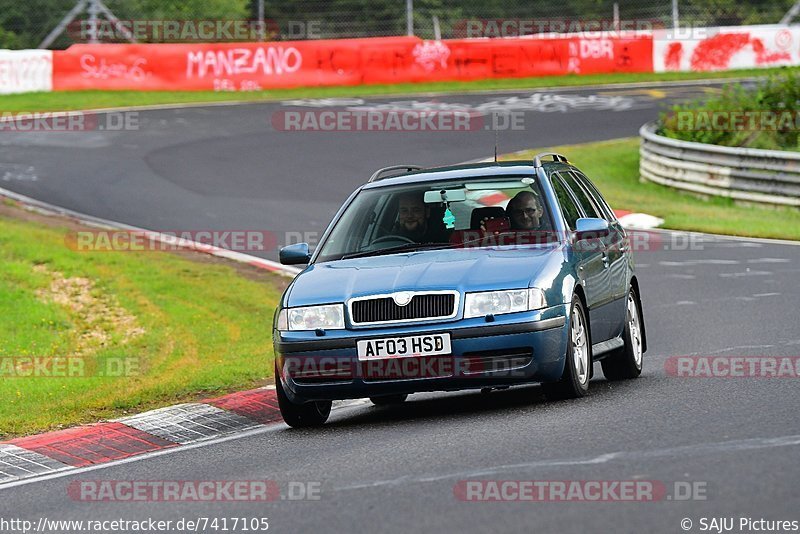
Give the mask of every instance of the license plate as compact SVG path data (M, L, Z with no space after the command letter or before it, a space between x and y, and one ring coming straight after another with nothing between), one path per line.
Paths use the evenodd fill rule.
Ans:
M403 357L415 357L447 354L451 353L450 333L445 333L440 334L420 335L379 339L361 340L357 342L358 359L362 361L367 360Z

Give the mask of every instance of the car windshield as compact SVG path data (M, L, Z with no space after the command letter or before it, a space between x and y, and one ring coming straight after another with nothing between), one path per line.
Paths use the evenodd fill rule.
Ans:
M513 245L530 245L554 239L552 222L537 179L530 176L503 176L472 178L410 185L369 188L361 191L343 213L330 234L323 242L316 261L325 261L440 248L477 248Z

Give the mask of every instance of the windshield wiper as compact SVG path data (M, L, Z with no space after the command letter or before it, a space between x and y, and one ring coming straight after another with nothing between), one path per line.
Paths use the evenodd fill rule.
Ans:
M449 242L446 243L443 242L439 243L406 243L402 245L375 250L361 251L343 255L340 259L347 259L382 255L400 252L446 248L450 246Z

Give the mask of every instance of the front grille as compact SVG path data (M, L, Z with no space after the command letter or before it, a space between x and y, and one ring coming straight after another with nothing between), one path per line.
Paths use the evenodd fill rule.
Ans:
M456 297L454 293L436 293L434 294L415 294L407 305L403 306L397 305L391 296L359 300L352 301L352 323L361 324L385 322L397 322L449 317L455 315Z
M312 375L307 373L302 375L292 376L293 381L298 384L307 384L330 383L348 383L353 381L353 377L346 375Z
M464 374L501 373L525 367L532 361L532 348L528 347L520 347L508 349L483 351L467 352L463 354Z

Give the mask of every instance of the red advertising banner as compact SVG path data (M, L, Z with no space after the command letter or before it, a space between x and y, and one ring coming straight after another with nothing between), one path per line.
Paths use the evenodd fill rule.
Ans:
M66 50L53 52L53 90L105 89L110 90L198 90L241 91L308 86L322 86L455 80L617 72L652 72L652 36L633 36L585 39L576 37L545 39L474 39L438 41L424 41L414 37L404 37L252 43L119 44L75 45Z

